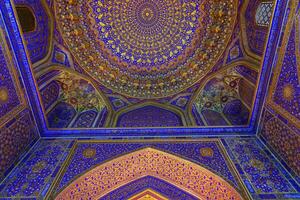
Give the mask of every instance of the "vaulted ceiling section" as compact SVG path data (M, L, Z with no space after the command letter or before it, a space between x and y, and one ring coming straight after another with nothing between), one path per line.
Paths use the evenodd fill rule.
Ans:
M249 127L250 122L255 114L254 103L257 99L257 90L259 83L265 46L273 11L273 1L251 0L240 1L236 0L223 1L209 0L188 1L175 0L159 1L149 0L49 0L35 1L15 0L16 7L27 48L31 60L44 118L49 130L95 129L107 127L218 127L228 128L237 127Z

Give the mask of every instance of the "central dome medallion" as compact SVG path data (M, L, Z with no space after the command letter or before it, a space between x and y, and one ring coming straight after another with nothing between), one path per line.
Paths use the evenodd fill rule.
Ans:
M140 68L144 68L151 71L152 68L160 68L161 65L166 64L175 59L180 55L184 54L186 49L191 43L195 34L196 28L200 26L199 21L200 12L198 12L197 4L186 3L184 12L181 11L183 5L178 1L152 0L132 0L124 1L104 1L103 3L93 2L90 5L92 11L90 15L91 20L96 19L95 24L92 28L98 35L98 39L104 43L106 49L110 51L112 56L117 57L120 61L129 66L134 66Z
M134 14L136 14L136 20L139 21L140 25L144 27L150 27L153 25L157 24L158 14L159 13L158 9L159 9L156 4L157 3L142 3L139 7Z
M102 84L115 91L128 96L143 98L158 98L175 94L187 88L204 77L224 51L232 32L237 12L237 0L130 0L55 0L55 17L60 32L65 42L81 67L91 76Z

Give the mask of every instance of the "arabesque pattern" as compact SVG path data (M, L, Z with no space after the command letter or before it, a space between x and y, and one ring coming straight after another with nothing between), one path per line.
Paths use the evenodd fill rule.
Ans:
M224 199L242 199L238 192L224 180L211 172L202 167L191 162L161 151L150 148L146 148L132 153L127 154L116 159L108 162L93 169L77 179L62 191L55 199L79 199L83 198L98 199L113 190L120 186L135 180L144 176L150 175L172 183L181 187L198 198Z
M55 15L57 24L64 40L71 52L84 70L103 85L125 95L143 98L154 98L167 96L189 87L194 83L200 80L213 66L218 58L224 51L231 35L237 14L237 0L225 1L221 4L217 1L195 1L191 0L185 1L178 1L130 0L126 1L118 0L111 1L103 0L90 0L86 3L82 0L74 1L67 1L57 0L55 4Z

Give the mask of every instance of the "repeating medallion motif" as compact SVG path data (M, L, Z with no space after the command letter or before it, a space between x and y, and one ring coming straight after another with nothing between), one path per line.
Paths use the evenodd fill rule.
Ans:
M238 0L222 1L189 1L170 0L166 1L140 0L115 0L111 1L105 0L85 0L67 1L57 0L54 5L57 25L65 42L78 62L85 71L102 84L115 91L129 96L143 98L156 98L168 96L187 88L204 77L214 65L217 59L224 51L230 38L237 15Z

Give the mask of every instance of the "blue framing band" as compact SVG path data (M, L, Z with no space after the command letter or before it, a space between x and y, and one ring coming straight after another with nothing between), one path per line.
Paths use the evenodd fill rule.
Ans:
M268 39L266 46L261 72L257 94L253 110L253 114L249 125L253 127L255 133L257 133L259 126L259 121L262 114L263 108L268 92L269 85L273 68L273 64L276 60L276 56L277 48L279 44L284 20L287 13L287 7L289 0L277 0L276 3L271 26Z
M210 136L214 137L218 136L255 135L259 124L259 119L261 115L265 97L268 89L268 84L270 77L277 47L284 18L288 2L287 0L277 0L275 8L264 58L262 68L259 84L251 118L250 123L248 127L206 127L196 128L192 127L176 128L110 128L78 130L48 130L42 110L42 106L38 96L38 91L29 62L28 56L26 53L23 40L17 23L15 14L11 0L2 0L0 3L0 7L1 15L3 18L12 48L24 83L32 111L33 111L41 137L98 137L100 138L111 137L192 137Z
M24 45L24 42L20 33L20 30L17 23L15 13L13 9L12 4L10 0L4 0L0 2L0 13L3 20L10 44L14 52L13 53L19 72L20 71L21 75L25 88L28 98L30 106L34 114L34 117L36 121L39 132L42 133L42 130L46 130L46 126L45 120L43 117L41 104L38 97L38 91L36 90L34 77L29 62L29 57L26 53Z

